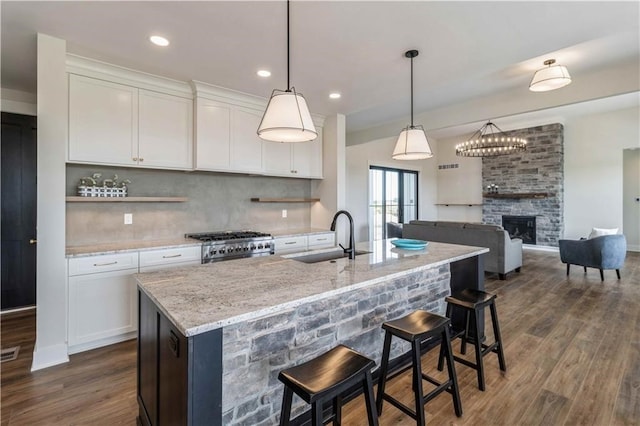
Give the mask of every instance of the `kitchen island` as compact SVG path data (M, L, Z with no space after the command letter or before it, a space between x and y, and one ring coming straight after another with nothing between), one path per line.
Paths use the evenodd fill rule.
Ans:
M466 288L483 289L482 255L488 249L431 242L424 250L404 250L395 248L389 240L357 244L357 250L366 252L351 260L347 258L311 263L298 261L309 252L296 255L259 257L136 275L139 291L138 396L141 424L277 424L283 387L277 379L278 371L318 355L341 342L380 362L383 335L380 324L420 308L444 315L444 298L451 292ZM408 349L398 344L391 357L399 356ZM308 407L297 403L292 415L302 413Z

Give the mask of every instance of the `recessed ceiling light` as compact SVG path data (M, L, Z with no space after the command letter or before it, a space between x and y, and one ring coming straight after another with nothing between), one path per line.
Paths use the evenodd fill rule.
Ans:
M161 36L160 36L155 35L150 37L150 41L156 45L160 46L165 47L169 45L169 40Z
M341 94L337 92L333 92L335 93L330 93L329 97L331 98L329 99L337 99L341 98Z
M259 70L257 71L257 75L261 77L269 77L271 76L271 72L263 69L264 70Z

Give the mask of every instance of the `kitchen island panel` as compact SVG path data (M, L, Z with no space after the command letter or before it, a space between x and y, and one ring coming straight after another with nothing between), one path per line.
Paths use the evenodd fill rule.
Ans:
M245 424L276 424L280 410L283 387L276 377L281 370L299 364L317 356L340 344L345 344L379 362L383 345L384 334L381 328L383 322L403 316L417 309L423 309L444 315L445 307L444 298L450 294L450 281L449 264L417 271L400 277L322 299L302 304L292 309L224 327L223 336L223 389L222 405L224 424L236 425ZM297 398L292 409L292 416L296 416L308 409L308 405ZM395 344L393 350L392 357L397 357L409 350L409 344Z

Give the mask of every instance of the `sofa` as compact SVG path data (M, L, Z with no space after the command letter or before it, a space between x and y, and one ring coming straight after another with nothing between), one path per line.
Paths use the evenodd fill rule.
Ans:
M512 271L520 272L522 265L522 240L517 238L511 239L508 233L501 226L460 222L438 221L428 221L414 220L403 226L402 236L405 238L490 248L490 252L484 256L484 272L497 273L502 281L506 278L506 274Z
M626 255L627 245L625 236L621 234L615 235L605 235L587 239L575 240L559 240L559 248L561 261L567 265L567 277L570 273L570 264L583 266L586 274L587 267L599 269L601 281L604 281L604 275L603 270L608 269L615 269L617 274L617 278L620 279L620 269L623 267Z

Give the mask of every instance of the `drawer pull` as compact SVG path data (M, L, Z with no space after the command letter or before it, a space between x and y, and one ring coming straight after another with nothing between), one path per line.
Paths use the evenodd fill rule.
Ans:
M293 241L291 242L285 242L285 245L288 245L297 244L297 242Z
M92 265L96 267L101 266L105 266L114 265L118 263L117 261L113 261L115 262L103 263L95 263Z
M328 239L326 238L317 238L316 241L325 241Z
M162 258L166 259L171 258L175 258L180 257L183 255L181 254L177 254L175 255L163 255Z

